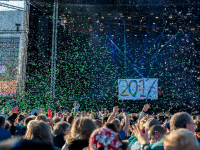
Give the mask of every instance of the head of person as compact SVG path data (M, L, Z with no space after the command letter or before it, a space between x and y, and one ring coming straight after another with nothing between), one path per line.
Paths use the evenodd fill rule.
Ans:
M100 120L96 119L92 121L95 123L96 127L97 128L101 128L102 126L102 122Z
M178 129L172 132L168 135L165 137L163 145L164 145L164 149L167 150L199 150L199 145L197 139L194 135L194 133L186 129L185 129L181 128L183 129Z
M47 122L47 118L46 115L42 114L39 114L36 118L35 120L46 122Z
M180 128L185 128L193 132L194 134L195 130L195 125L193 120L189 114L184 112L181 112L174 114L171 119L170 122L170 129L171 131L176 130Z
M5 117L1 115L0 116L0 127L4 128L5 126Z
M122 127L121 124L120 120L116 119L111 122L112 123L116 126L118 134L120 132Z
M17 113L12 113L12 115L11 113L7 119L11 125L12 126L14 126L15 120L17 117Z
M147 120L149 119L145 117L143 117L140 121L139 125L141 130L145 130Z
M65 135L69 132L70 126L70 124L65 122L59 122L55 124L54 129L54 135L63 135L61 134Z
M53 145L53 141L50 127L48 124L42 121L34 120L33 120L29 122L27 128L26 135L25 133L24 139L31 140L35 140L51 145Z
M157 125L155 126L160 126L161 125L159 121L157 119L151 118L149 119L148 119L145 125L145 129L150 129L152 126Z
M108 118L107 116L106 116L102 118L102 121L103 125L107 122Z
M155 125L153 126L149 129L148 134L150 144L152 144L156 142L161 140L164 136L166 134L166 130L162 127L158 125Z
M15 121L17 123L19 123L25 119L24 115L20 114L20 116L19 114Z
M110 149L114 150L118 150L121 149L122 143L119 141L117 133L112 130L108 128L102 127L104 128L101 128L94 130L90 137L89 144L89 148L90 150L103 149L112 150Z
M35 119L32 117L27 117L24 121L24 126L27 126L30 121Z
M107 123L102 127L110 129L117 133L118 133L117 127L112 123Z
M63 115L63 118L60 120L63 121L67 122L67 119L68 115Z
M61 122L61 118L59 117L54 117L53 119L55 124L59 122Z
M96 126L94 122L89 118L83 117L84 118L79 118L75 119L71 127L69 134L65 136L65 139L67 142L68 143L78 139L86 139L88 140L91 134L96 128Z
M74 120L74 116L70 115L72 116L68 116L67 118L67 122L71 124L72 124Z
M17 113L12 113L8 116L15 120L18 116Z

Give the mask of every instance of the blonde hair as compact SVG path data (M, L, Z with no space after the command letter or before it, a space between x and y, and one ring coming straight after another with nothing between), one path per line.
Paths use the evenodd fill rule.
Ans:
M50 127L48 124L42 121L33 120L28 123L28 127L26 133L24 137L24 139L31 140L35 140L43 142L47 144L53 145L53 141Z
M70 131L68 135L65 136L65 140L67 140L67 144L69 142L71 142L77 139L89 139L89 138L91 134L96 128L96 126L94 122L89 118L83 117L84 118L79 118L75 119L73 123Z
M199 145L197 139L192 132L186 129L177 129L176 131L172 132L168 135L165 137L164 142L164 147L166 147L166 149L164 150L199 150Z

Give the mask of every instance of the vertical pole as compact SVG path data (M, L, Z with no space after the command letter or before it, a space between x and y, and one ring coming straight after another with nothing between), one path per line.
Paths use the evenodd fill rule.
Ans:
M126 78L127 70L126 57L126 35L125 22L124 23L124 49L125 63L125 80Z
M20 92L20 98L25 99L25 87L26 73L27 57L28 40L29 25L29 21L30 7L29 0L24 0L24 4L23 19L22 29L23 31L21 37L23 41L22 45L23 45L22 49L23 47L22 53L23 53L21 57L21 62L20 66L22 66L17 68L22 70L20 71L22 72L18 72L18 81L22 83L18 84L21 85L16 89L18 89L18 93L17 96ZM17 99L18 101L18 98Z
M51 66L51 83L50 94L50 98L52 101L55 97L55 88L56 72L56 62L57 46L57 30L58 14L58 0L54 0L54 4L53 19L53 28L52 43L52 51Z

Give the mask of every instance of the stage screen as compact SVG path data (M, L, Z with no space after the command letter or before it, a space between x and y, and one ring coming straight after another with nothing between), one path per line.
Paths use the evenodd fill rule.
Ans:
M153 99L158 99L158 79L148 78L145 78L141 79L120 79L118 80L119 96L118 94L119 100L136 100Z

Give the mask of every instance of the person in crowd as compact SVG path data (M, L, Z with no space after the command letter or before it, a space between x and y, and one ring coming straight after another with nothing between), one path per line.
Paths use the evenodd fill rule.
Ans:
M101 128L103 125L101 121L102 120L95 119L94 122L96 126L96 128Z
M3 150L54 150L52 145L36 141L32 140L28 140L16 138L11 138L5 141L0 142L0 149Z
M113 120L115 115L119 110L118 106L114 106L116 107L113 107L113 111L109 117L107 121L107 123L111 123L115 124L115 125L117 128L119 134L121 138L121 140L125 140L126 134L128 133L129 129L129 124L130 124L129 120L129 116L128 114L124 114L125 121L125 125L122 130L121 122L117 119Z
M102 124L105 125L103 124L107 123L108 118L109 117L106 116L102 117Z
M55 124L54 129L54 133L53 142L54 146L61 148L62 148L65 143L64 136L68 134L70 128L70 124L65 122L59 122Z
M152 126L157 125L155 126L160 126L160 122L156 119L152 118L150 118L145 122L147 123L143 124L143 127L141 131L142 131L144 134L146 129L147 130L151 128ZM134 141L136 142L132 144L131 149L132 150L136 150L140 148L141 146L139 142L140 141ZM161 139L159 134L159 137L156 138L157 141L156 142L160 141L158 140ZM140 122L144 121L143 120L142 118ZM157 134L156 136L152 136L154 137L158 136ZM147 119L146 117L145 119Z
M151 144L155 143L159 141L165 136L166 132L166 130L162 127L159 125L155 125L153 126L149 129L148 134L150 144Z
M72 124L74 120L74 116L71 115L67 117L67 122L70 124Z
M61 118L59 117L54 117L53 120L54 120L54 124L57 124L55 123L61 122Z
M46 122L47 122L47 118L46 115L42 114L39 114L35 119L36 120L41 121L39 120Z
M178 129L172 132L164 138L164 144L163 142L164 148L166 150L199 150L199 144L196 137L195 138L194 133L186 129L182 128L178 128ZM134 126L134 130L133 131L134 133L141 145L141 149L139 150L155 150L153 149L158 150L149 146L149 142L148 133L142 133L138 126Z
M199 150L199 144L196 137L195 138L194 133L186 129L180 128L175 131L170 133L164 140L164 145L163 143L165 150L174 150L172 149L181 150Z
M180 128L185 128L189 130L194 133L195 133L195 124L191 116L187 113L183 112L179 112L179 113L174 114L171 119L170 122L170 130L173 131Z
M145 126L145 130L148 129L149 129L153 126L155 125L160 126L161 126L160 122L156 119L152 118L149 118L146 123Z
M195 134L198 140L199 143L200 141L200 120L198 120L194 123L196 124L195 129Z
M27 128L26 135L25 133L24 139L29 140L33 140L47 144L53 146L53 138L50 127L48 124L41 120L40 121L36 120L33 120L29 122ZM60 150L60 148L54 146L54 150Z
M150 105L146 104L145 104L141 112L140 111L140 115L136 118L138 118L137 122L139 123L141 131L144 133L145 131L145 125L148 119L148 118L145 117L145 113L147 112L150 107ZM135 136L133 133L129 139L128 138L129 142L129 147L133 148L132 147L132 145L136 142L138 141L136 136ZM139 142L138 145L139 147Z
M68 115L63 115L63 118L61 120L63 123L64 121L67 122L67 119Z
M20 137L25 135L27 128L28 123L32 120L35 120L31 117L27 117L24 121L24 124L21 126L16 126L17 129L16 130L14 134L16 136L20 136Z
M15 122L15 121L17 117L17 113L12 113L12 115L11 113L7 119L7 121L11 124L10 129L11 134L14 135L15 131L16 131Z
M47 122L52 128L53 131L54 122L53 118L49 117L47 118Z
M5 121L5 128L4 126L5 129L10 131L11 124L7 121Z
M0 141L1 141L11 138L11 132L5 129L4 130L5 124L5 117L1 115L0 116Z
M84 118L79 118L75 119L70 130L69 134L65 136L65 139L66 143L63 147L62 150L80 150L78 149L82 150L84 147L88 147L89 139L91 134L96 128L96 126L94 122L90 119L86 117L82 117ZM83 144L78 144L78 143L82 143Z
M15 123L15 126L22 126L24 122L25 117L23 117L25 116L21 114L19 115L18 116L15 121L16 125Z
M189 114L184 112L180 112L175 114L174 114L171 119L170 122L170 131L173 132L177 130L178 129L183 128L187 129L193 133L194 135L195 129L195 125L193 120ZM152 145L151 146L152 149L160 150L164 150L163 141L164 140L159 140L161 141L156 142Z
M118 138L118 137L117 133L112 130L108 128L102 127L104 128L101 128L94 130L92 134L91 135L89 142L89 147L88 149L90 150L103 149L112 150L110 149L115 150L122 150L122 143Z

